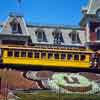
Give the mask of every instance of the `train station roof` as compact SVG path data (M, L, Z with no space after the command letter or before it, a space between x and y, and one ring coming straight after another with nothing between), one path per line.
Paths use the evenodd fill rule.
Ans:
M95 15L98 9L100 9L100 0L89 0L88 4L87 5L87 6L82 8L82 12L89 15Z

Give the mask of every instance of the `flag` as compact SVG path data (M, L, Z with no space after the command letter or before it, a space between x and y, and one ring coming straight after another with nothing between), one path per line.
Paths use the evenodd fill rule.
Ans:
M23 1L21 0L16 0L19 2L17 3L21 3Z

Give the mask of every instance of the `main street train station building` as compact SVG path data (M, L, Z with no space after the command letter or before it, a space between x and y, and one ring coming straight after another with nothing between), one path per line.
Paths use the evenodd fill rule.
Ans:
M76 47L89 47L95 50L100 50L100 0L89 0L89 2L87 6L82 8L83 17L81 19L79 27L73 27L61 25L44 25L38 24L40 25L26 23L23 16L20 15L15 13L10 13L8 17L4 22L0 24L1 29L0 32L0 44L9 44L26 45L43 45L52 46L54 45L59 46L63 46L67 47L71 46Z

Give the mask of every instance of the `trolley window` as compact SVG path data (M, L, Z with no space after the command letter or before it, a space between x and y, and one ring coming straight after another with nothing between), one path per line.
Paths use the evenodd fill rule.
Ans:
M19 51L14 51L14 57L19 57Z
M54 56L55 59L59 59L59 53L55 53Z
M61 59L66 59L66 54L64 53L61 54Z
M34 58L39 58L39 52L34 52Z
M73 59L73 55L72 54L68 54L67 57L68 60L72 60Z
M13 55L13 51L8 51L8 57L12 57Z
M80 57L80 61L81 59L82 61L86 59L86 56L85 55L81 55Z
M21 57L26 57L26 52L22 51L24 52L21 52Z
M46 58L46 52L41 52L41 58L44 59Z
M31 58L33 57L33 54L30 50L28 53L28 57Z
M75 54L77 55L74 55L74 60L79 60L79 55Z
M48 55L48 59L51 59L53 57L53 53L50 53L49 51Z

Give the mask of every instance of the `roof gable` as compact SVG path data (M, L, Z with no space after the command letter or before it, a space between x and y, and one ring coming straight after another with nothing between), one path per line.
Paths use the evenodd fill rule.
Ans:
M100 0L90 0L89 2L87 14L96 14L97 10L100 9Z
M16 26L12 27L14 26L12 25L16 25L17 23L18 27L17 28L21 30L17 32L16 30L16 33L17 34L21 33L21 35L28 35L28 33L26 25L22 16L12 16L10 15L5 22L2 27L1 33L6 34L13 34L14 33L12 29L14 29L14 27L15 27L15 30L16 28Z

